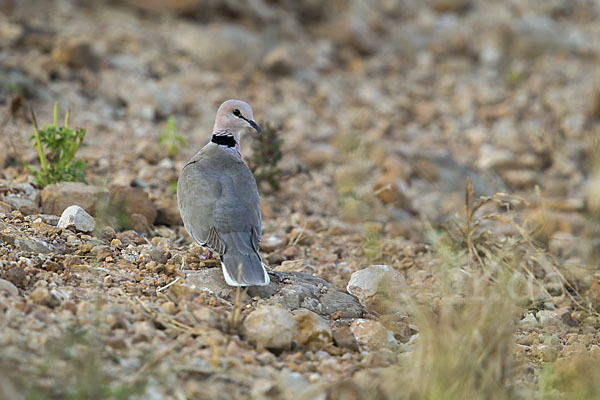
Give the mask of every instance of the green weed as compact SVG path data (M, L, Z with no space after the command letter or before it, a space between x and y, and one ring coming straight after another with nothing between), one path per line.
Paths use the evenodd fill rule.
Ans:
M82 159L74 160L75 155L84 139L86 131L82 128L73 129L69 128L69 120L70 112L67 111L63 126L58 126L58 107L56 103L54 106L53 121L52 125L46 125L41 129L38 128L37 121L33 112L31 113L34 130L33 135L28 139L34 142L37 149L40 162L40 169L37 170L26 164L26 168L40 186L44 187L52 183L67 181L78 181L85 182L85 171L86 163Z
M178 153L180 148L186 145L186 142L182 135L177 131L176 125L175 118L171 116L163 128L162 133L158 141L159 145L163 146L170 158L174 158Z
M283 156L281 149L282 140L279 134L279 128L268 124L263 128L262 133L254 132L253 135L254 140L252 145L253 153L249 160L250 168L254 174L257 184L268 183L273 190L277 190L281 187L279 181L282 170L278 166Z

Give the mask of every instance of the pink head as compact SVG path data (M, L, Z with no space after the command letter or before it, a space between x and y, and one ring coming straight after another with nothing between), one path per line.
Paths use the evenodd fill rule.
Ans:
M243 128L249 126L261 133L261 127L252 119L254 119L252 110L249 104L243 101L230 99L222 103L217 112L213 132L220 132L229 131L237 136Z

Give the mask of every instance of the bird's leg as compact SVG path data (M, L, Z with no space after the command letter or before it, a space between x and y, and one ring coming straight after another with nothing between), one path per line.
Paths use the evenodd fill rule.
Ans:
M213 258L214 256L212 251L211 250L207 250L207 253L200 256L201 259L204 260L209 260Z

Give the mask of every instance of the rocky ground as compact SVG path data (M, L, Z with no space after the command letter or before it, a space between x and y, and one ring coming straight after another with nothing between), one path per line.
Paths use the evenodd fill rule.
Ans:
M326 2L184 0L170 1L0 1L0 101L2 105L0 168L0 398L228 398L319 399L406 398L597 398L599 344L600 276L597 271L600 182L598 158L600 3L594 1L344 0ZM282 127L281 190L260 185L263 220L262 254L271 269L270 286L237 291L224 283L218 263L192 244L180 222L173 187L182 166L208 140L217 106L228 97L248 100L259 123ZM70 107L72 124L87 129L78 157L86 161L87 183L59 183L40 188L21 163L38 164L28 107L33 106L40 126L51 121L54 102L63 113ZM173 116L186 144L170 155L158 141L168 118ZM246 160L252 156L250 136L241 143ZM74 204L81 206L68 221L62 210Z

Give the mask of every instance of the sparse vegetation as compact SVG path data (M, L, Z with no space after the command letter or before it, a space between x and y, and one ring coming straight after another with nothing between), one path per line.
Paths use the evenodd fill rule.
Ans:
M159 138L158 142L165 150L169 156L169 157L174 158L178 153L181 147L186 145L186 141L177 129L176 124L175 118L172 116L170 116L167 121L162 130L162 134Z
M283 156L281 149L282 140L279 134L280 128L270 124L266 124L261 133L253 132L253 143L252 148L253 152L249 161L249 165L256 179L258 185L265 183L269 185L273 190L279 190L280 186L280 181L281 170L278 165Z
M85 170L86 164L84 160L74 158L85 137L85 129L81 128L73 129L69 128L69 123L70 111L66 112L63 126L58 126L58 105L55 103L52 124L39 129L35 115L32 110L31 114L34 132L30 139L36 146L40 162L40 169L35 169L29 165L25 166L38 184L43 187L53 183L67 181L78 181L85 182Z

